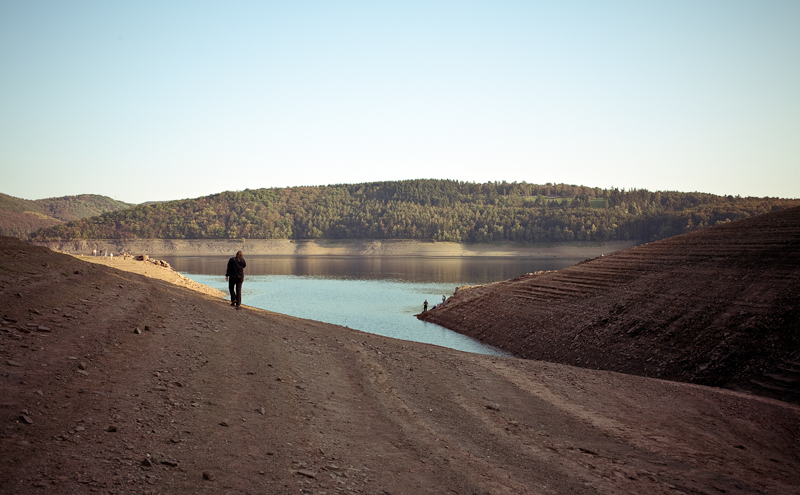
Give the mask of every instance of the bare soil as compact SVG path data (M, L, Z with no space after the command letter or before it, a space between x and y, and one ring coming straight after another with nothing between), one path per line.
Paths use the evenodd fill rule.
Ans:
M125 271L132 266L101 266L4 237L0 242L0 494L136 493L397 494L798 493L800 488L800 406L732 391L536 361L469 354L424 344L401 341L251 308L236 311L222 298L165 280L167 271L142 263L141 274Z
M800 208L792 208L671 238L600 257L560 271L524 275L505 282L458 290L445 306L420 317L508 351L520 357L687 382L726 387L800 404Z

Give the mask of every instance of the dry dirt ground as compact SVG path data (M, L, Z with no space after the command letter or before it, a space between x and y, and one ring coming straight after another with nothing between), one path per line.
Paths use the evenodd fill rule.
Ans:
M422 314L421 318L465 334L525 358L736 389L800 404L800 208L792 208L685 234L600 257L560 271L524 275L508 281L457 291L445 307Z
M154 278L84 261L5 237L0 242L0 494L80 493L393 494L638 494L799 493L800 485L800 408L795 405L732 391L527 360L469 354L424 344L406 342L251 308L235 311L223 299L158 279L165 271L148 270Z

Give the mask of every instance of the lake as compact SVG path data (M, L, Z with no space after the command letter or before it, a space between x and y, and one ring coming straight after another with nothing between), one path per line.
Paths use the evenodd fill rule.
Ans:
M242 300L243 304L293 316L330 323L394 338L432 344L469 352L504 356L504 352L465 336L431 323L419 321L414 315L422 311L423 300L427 300L430 307L441 302L443 295L450 297L458 286L484 284L508 279L525 273L566 268L581 260L574 259L456 258L248 256ZM229 256L165 257L174 269L198 282L228 293L224 275Z

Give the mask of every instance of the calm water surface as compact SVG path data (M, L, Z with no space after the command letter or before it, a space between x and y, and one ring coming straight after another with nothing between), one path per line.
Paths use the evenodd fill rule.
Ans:
M469 352L502 355L502 351L434 324L419 321L413 316L422 311L422 302L427 299L430 307L442 301L442 295L451 296L457 286L482 284L508 279L524 273L565 268L580 260L556 259L460 258L302 257L248 256L243 289L243 304L294 316L330 323L395 338L433 344ZM228 293L224 275L229 256L199 256L195 257L164 257L176 270L196 281Z

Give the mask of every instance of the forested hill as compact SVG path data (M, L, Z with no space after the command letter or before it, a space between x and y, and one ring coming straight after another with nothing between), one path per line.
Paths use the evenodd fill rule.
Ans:
M541 185L499 182L473 183L445 180L409 180L405 181L231 191L204 197L139 206L44 229L31 236L37 240L165 238L184 239L208 238L281 239L337 238L412 239L464 242L513 241L544 242L631 240L649 241L800 204L800 200L769 198L746 198L699 193L606 189L560 184Z
M99 215L103 213L128 208L133 205L104 196L88 194L36 200L27 200L0 193L0 235L14 236L24 238L30 233L42 228L73 220Z

